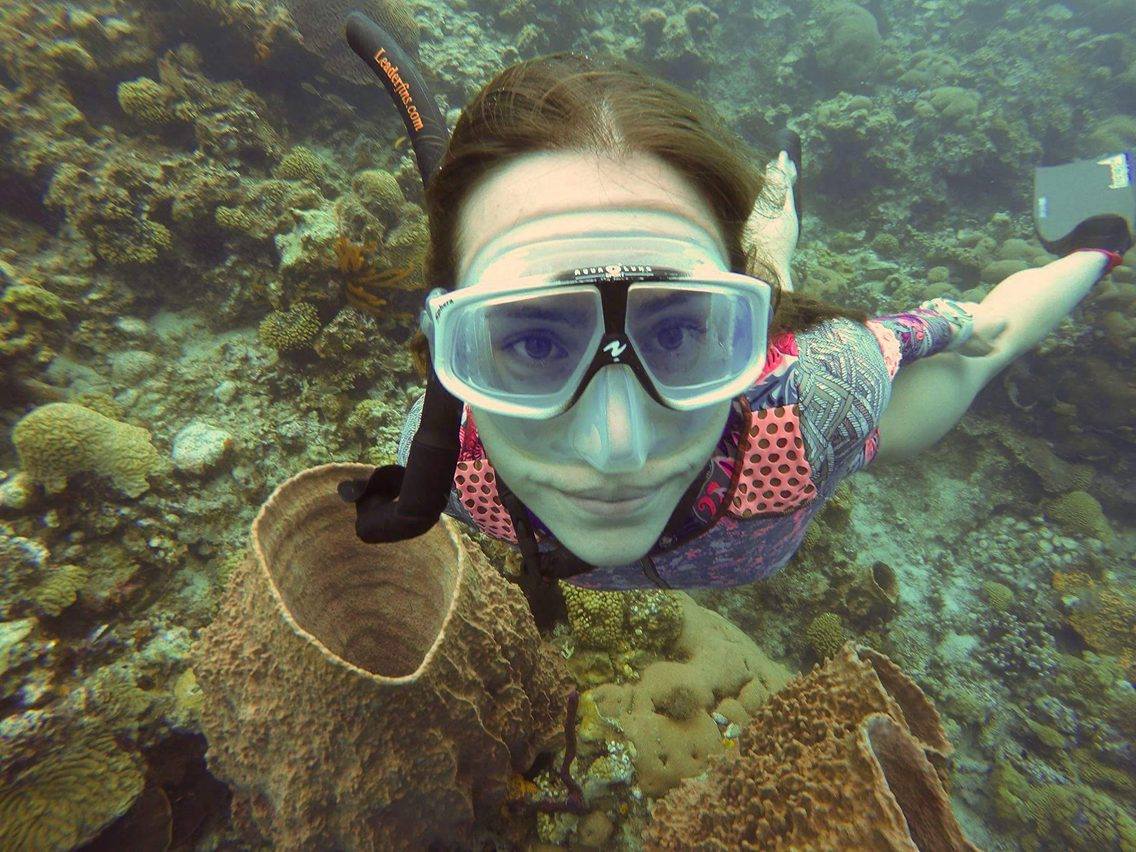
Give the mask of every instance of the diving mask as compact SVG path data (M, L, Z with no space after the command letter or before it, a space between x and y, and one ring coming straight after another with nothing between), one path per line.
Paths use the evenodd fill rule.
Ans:
M683 241L652 237L618 242L625 252L647 239L656 251L634 253L662 259L664 264L619 262L572 268L550 274L499 277L454 291L436 289L428 296L422 319L438 377L449 392L476 408L511 417L542 421L561 414L576 404L593 378L607 366L627 366L650 398L666 408L685 413L733 398L755 382L764 366L772 287L757 278L721 270L705 253L681 251ZM578 258L580 249L579 238L572 241Z

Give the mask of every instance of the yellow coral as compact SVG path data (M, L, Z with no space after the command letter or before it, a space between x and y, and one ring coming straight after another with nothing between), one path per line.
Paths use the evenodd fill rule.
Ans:
M0 849L74 849L96 836L101 829L126 812L143 789L143 777L137 760L119 747L108 731L98 730L52 738L29 766L0 766Z
M623 593L592 590L561 582L570 625L578 639L583 645L608 650L621 650L626 644L623 633L624 617Z
M115 487L130 497L137 497L149 488L148 477L156 473L161 460L146 429L117 421L82 406L66 403L50 403L34 410L19 421L13 429L12 437L24 472L33 480L42 484L49 493L58 493L66 487L69 477L80 472L90 472L110 480Z
M103 224L90 225L89 233L96 254L109 263L119 265L139 265L152 263L167 252L172 245L172 234L164 225L145 219L140 219L125 223L118 223L113 227Z
M120 106L126 114L144 123L154 125L162 125L174 120L175 114L169 103L172 92L156 81L147 77L142 77L135 80L120 83L117 90L117 96Z
M1120 656L1127 664L1136 658L1136 586L1129 584L1121 585L1101 584L1083 591L1072 605L1067 618L1070 624L1084 640L1089 647L1099 652Z
M84 585L88 577L87 569L74 565L63 565L53 571L51 575L32 592L31 597L38 611L44 615L56 616L76 601L78 592Z
M845 639L840 617L835 613L827 612L815 617L806 629L806 637L818 658L826 658L834 656L841 647Z
M263 344L280 352L302 349L310 344L320 329L316 307L309 303L299 302L286 311L273 311L261 322L258 332L259 338Z
M682 627L682 610L679 598L673 593L659 590L605 591L592 590L561 582L562 589L571 627L581 645L613 653L635 649L662 653L677 639Z
M318 185L325 176L326 172L325 164L319 156L310 149L303 146L297 146L284 155L274 171L275 177L286 180L304 180Z
M1088 492L1077 490L1063 495L1047 506L1047 513L1057 524L1070 533L1099 539L1107 543L1113 540L1114 534L1104 514L1099 502Z

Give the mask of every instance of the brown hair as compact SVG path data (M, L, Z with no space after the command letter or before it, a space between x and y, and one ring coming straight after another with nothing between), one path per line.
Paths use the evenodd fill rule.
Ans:
M424 270L429 286L452 287L456 284L458 223L463 202L488 171L530 152L568 150L615 156L644 152L658 156L689 180L705 198L723 230L731 271L758 276L773 284L775 311L771 331L801 330L829 318L842 317L863 321L867 315L783 290L776 271L755 245L746 252L742 238L746 222L764 186L764 163L772 157L762 157L727 128L715 112L693 96L632 63L611 57L590 57L575 53L555 53L520 62L498 73L463 110L450 138L446 154L424 193L431 235ZM425 339L420 333L410 344L418 359L425 358Z

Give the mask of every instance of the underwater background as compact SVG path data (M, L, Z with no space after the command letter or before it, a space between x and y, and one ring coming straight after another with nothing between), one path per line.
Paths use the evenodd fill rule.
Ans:
M275 487L303 469L332 462L392 463L404 414L423 388L407 344L425 291L420 265L428 233L413 154L390 98L342 43L342 16L357 7L389 27L418 61L451 128L465 102L506 65L559 49L627 57L706 100L759 152L786 123L803 136L805 216L793 270L798 291L873 313L898 312L940 295L976 302L1009 273L1048 262L1030 220L1033 166L1136 148L1136 4L1129 0L923 0L606 3L547 0L288 0L5 2L0 5L0 845L0 849L352 848L328 835L273 832L273 778L253 794L206 757L209 710L194 643L218 613L229 577L248 557L250 524ZM961 423L918 463L870 467L840 487L786 570L766 583L710 592L567 593L569 620L549 640L581 698L544 769L517 772L461 845L642 848L652 804L738 747L746 724L792 674L838 663L847 639L888 657L933 701L955 752L941 765L955 815L976 847L999 850L1136 849L1136 381L1136 268L1131 253L1058 329L990 384ZM372 731L355 725L352 735L401 754L415 750L430 707L408 707ZM725 783L700 801L724 825L742 824L754 793ZM438 761L411 759L398 770L403 791L434 790ZM561 811L537 804L563 797L566 739L585 806ZM293 721L279 731L335 729L336 721L282 697ZM473 534L496 570L516 570L504 547ZM801 785L840 794L821 760ZM329 767L280 765L281 775L314 777ZM433 819L465 806L439 797Z

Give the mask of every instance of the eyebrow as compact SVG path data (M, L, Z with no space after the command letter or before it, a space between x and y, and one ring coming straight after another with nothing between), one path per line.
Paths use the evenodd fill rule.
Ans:
M673 291L663 297L650 298L641 303L641 309L646 315L651 315L675 304L688 299L692 294L684 291Z
M582 323L590 313L583 310L575 310L553 309L535 306L516 306L503 312L504 316L513 319L532 319L577 324Z

